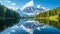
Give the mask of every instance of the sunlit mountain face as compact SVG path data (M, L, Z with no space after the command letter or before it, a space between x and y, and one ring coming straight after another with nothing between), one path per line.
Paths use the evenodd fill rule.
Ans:
M33 1L29 1L31 2L26 3L23 7L22 9L17 9L17 11L21 14L19 15L26 16L34 16L40 13L41 12L47 11L48 9L39 5L35 6L34 5Z
M38 9L37 7L31 6L30 7L27 7L24 9L22 11L20 10L20 14L22 13L22 15L24 15L24 16L34 16L40 13L40 12L44 12L44 11L49 10L45 8L45 9L41 7L41 8L39 7ZM46 9L46 10L45 10Z
M26 16L36 16L34 15L41 13L39 12L45 11L41 8L39 8L32 6L30 7L28 7L23 10L22 11L18 9L18 10L20 13L21 15L21 12L23 17L23 15Z

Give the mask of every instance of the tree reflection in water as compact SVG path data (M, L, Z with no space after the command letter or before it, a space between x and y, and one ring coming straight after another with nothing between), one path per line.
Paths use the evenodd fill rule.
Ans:
M59 21L55 21L44 19L35 19L40 22L39 23L49 24L47 25L52 26L59 29L60 29L60 19L57 20Z

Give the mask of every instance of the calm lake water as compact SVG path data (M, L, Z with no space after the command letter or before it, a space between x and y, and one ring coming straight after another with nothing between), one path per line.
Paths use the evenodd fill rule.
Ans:
M20 19L19 23L11 27L6 29L2 32L0 34L60 34L60 25L59 27L60 23L57 21L52 21L43 19L45 20L36 20L32 18L26 18L24 19Z

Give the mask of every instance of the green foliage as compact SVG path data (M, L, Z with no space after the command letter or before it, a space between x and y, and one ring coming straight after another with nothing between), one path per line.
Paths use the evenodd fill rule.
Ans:
M49 18L51 16L58 15L58 16L57 20L59 21L53 21L48 19L35 19L41 23L48 24L49 25L57 28L60 29L60 7L59 7L51 10L45 11L47 12L43 12L37 15L36 18L38 18L39 16L39 18L43 17L44 18L44 17L48 17ZM44 16L44 15L45 15L46 16Z
M8 9L8 8L0 4L0 31L2 31L8 27L9 27L19 22L20 15L15 11L11 10L13 9Z

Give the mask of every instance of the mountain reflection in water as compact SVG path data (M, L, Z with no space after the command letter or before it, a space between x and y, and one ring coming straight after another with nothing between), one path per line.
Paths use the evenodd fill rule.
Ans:
M51 24L50 26L50 21L44 20L39 21L41 20L35 20L32 18L26 18L24 19L20 19L20 22L16 25L15 25L10 28L8 28L2 32L0 33L3 34L60 34L60 30L58 30L58 29L53 27L53 26L57 26L52 23ZM56 21L55 23L57 24ZM48 24L48 22L49 22L49 23Z

